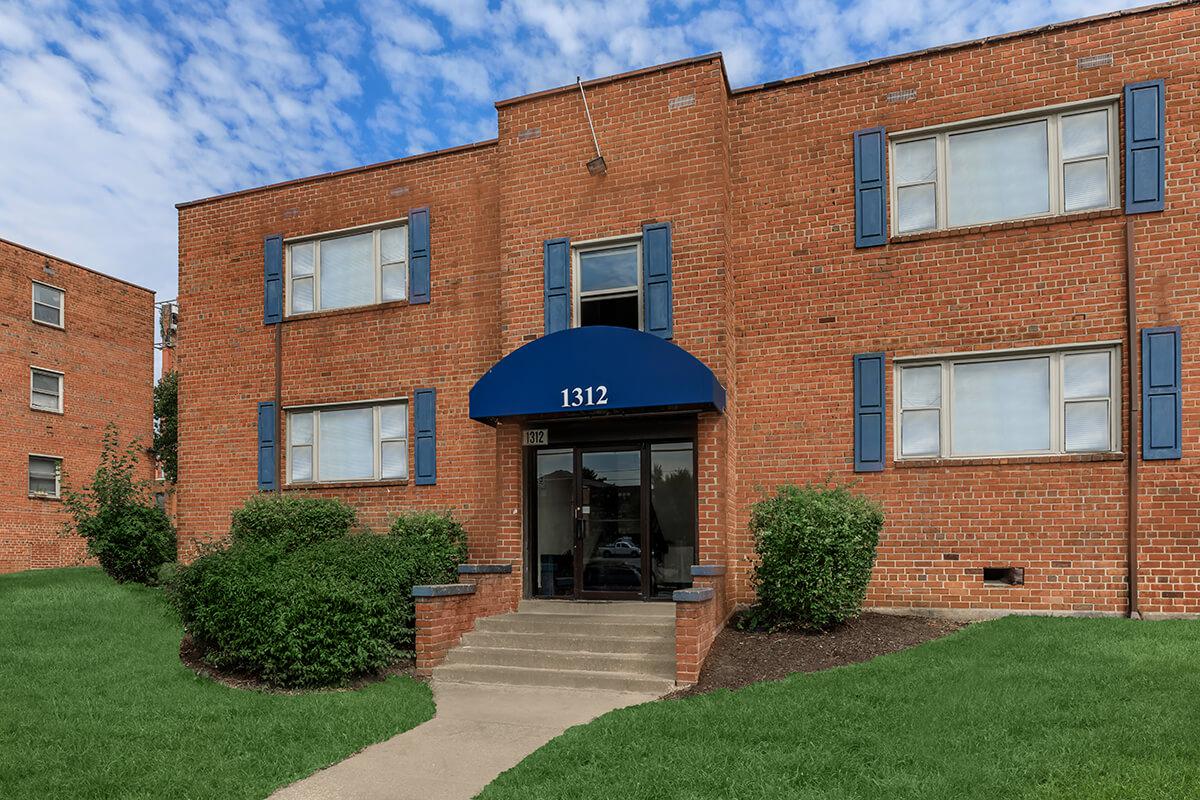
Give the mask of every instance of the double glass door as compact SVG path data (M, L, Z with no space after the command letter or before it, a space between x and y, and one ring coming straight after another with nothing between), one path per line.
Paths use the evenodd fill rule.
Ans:
M617 446L543 449L536 452L534 468L533 593L537 596L623 599L669 597L673 590L691 585L690 567L695 561L696 533L696 492L693 442L688 441Z

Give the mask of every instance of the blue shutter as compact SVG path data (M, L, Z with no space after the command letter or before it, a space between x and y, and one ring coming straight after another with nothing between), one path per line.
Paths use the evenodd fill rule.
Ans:
M566 329L570 326L570 244L568 239L562 238L544 241L544 333L548 335Z
M883 352L856 354L853 359L854 372L854 472L872 472L883 471L885 455L885 357Z
M1129 214L1164 210L1165 186L1165 89L1162 79L1126 85L1124 89L1125 139L1125 211Z
M276 432L277 428L276 413L276 406L274 402L259 402L258 407L258 418L257 422L258 430L258 489L264 491L273 491L277 488L276 469L277 462L276 455Z
M431 289L430 276L430 225L428 208L410 209L408 220L409 304L424 304L430 302Z
M1142 383L1142 456L1144 460L1182 459L1182 381L1181 358L1181 327L1144 328L1141 333Z
M853 134L854 150L855 232L855 246L860 248L884 245L887 240L885 168L885 149L886 135L884 127L859 130Z
M643 280L644 330L666 339L672 338L673 317L672 312L672 231L670 222L643 225Z
M264 238L264 324L277 324L282 321L283 301L283 240L281 235L273 235Z
M415 485L436 485L436 392L434 388L415 389L414 396L415 455L416 466L415 471Z

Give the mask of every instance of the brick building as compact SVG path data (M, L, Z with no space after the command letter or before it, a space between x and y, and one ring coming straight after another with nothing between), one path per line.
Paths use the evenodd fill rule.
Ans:
M125 442L137 436L147 446L151 445L153 370L153 293L149 290L11 242L0 240L0 405L0 558L0 572L75 565L85 557L84 541L59 535L65 517L60 496L64 483L77 489L91 477L99 461L102 435L109 422L116 423ZM152 475L148 457L143 462L146 479Z
M752 600L748 510L763 488L786 482L850 481L882 503L887 518L868 602L872 607L974 612L1128 613L1132 568L1139 612L1200 613L1200 405L1180 388L1200 381L1200 268L1194 256L1200 64L1196 4L1167 3L731 90L718 53L584 83L604 166L596 158L580 86L563 87L497 103L498 139L180 205L180 532L183 551L227 531L230 511L257 490L343 497L378 529L399 510L449 507L468 527L472 562L511 566L510 595L685 600L698 658L732 604Z

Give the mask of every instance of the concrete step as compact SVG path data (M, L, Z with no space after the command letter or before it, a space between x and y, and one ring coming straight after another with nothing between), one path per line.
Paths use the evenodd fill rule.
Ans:
M675 617L675 604L671 602L611 601L579 601L536 599L525 599L520 602L518 612L554 613L572 615L580 614L643 617Z
M639 637L613 636L598 635L591 632L552 633L500 632L476 630L464 635L461 643L465 646L508 648L528 650L606 653L635 653L648 656L662 655L673 657L675 652L674 636L669 634Z
M447 682L525 686L549 686L565 688L590 689L664 694L674 689L674 680L645 674L582 670L564 670L509 666L465 664L444 664L432 670L435 680Z
M525 667L550 670L576 670L636 674L672 679L675 672L675 659L673 655L657 655L597 653L589 652L566 652L471 646L461 646L451 651L447 656L445 664L467 664L512 667Z
M563 613L520 612L476 619L475 629L481 631L519 633L544 633L592 635L606 637L637 637L668 636L673 634L675 623L674 616L633 617L622 615Z

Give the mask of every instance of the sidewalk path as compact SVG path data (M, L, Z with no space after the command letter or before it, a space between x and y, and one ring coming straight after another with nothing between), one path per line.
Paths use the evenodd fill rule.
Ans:
M271 797L280 800L470 800L498 775L568 728L583 723L611 710L656 699L655 695L602 691L432 682L437 709L434 719L367 749L280 790Z

